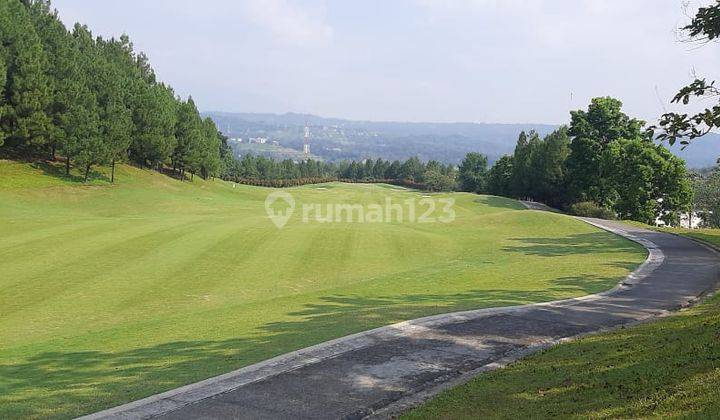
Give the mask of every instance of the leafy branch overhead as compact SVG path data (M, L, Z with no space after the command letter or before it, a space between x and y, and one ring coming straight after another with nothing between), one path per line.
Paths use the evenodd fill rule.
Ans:
M666 113L661 116L658 126L650 128L650 133L653 134L658 127L661 131L657 136L658 139L667 141L672 145L677 142L686 145L695 139L703 136L720 127L720 103L692 115L685 113ZM720 35L720 0L717 0L715 4L700 8L689 24L681 28L689 37L689 41L702 42L716 41ZM708 82L705 78L696 78L692 83L682 88L672 99L672 103L688 105L692 98L704 99L717 97L720 91L715 85L715 81Z

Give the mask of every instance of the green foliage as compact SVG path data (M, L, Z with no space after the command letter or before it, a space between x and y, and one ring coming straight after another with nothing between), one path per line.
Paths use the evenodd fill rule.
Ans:
M613 141L621 138L630 139L643 137L642 129L644 122L628 116L621 111L622 102L612 97L599 97L592 99L587 111L580 110L571 112L571 122L569 130L569 135L575 138L585 138L592 139L603 147Z
M7 77L5 96L6 102L2 110L2 121L3 129L12 139L15 146L22 147L41 147L46 143L50 120L45 112L50 99L49 79L46 73L47 64L41 41L38 36L31 18L25 5L18 1L2 1L0 5L0 38L8 52L6 63Z
M548 135L537 145L532 156L532 179L531 196L538 201L546 203L552 206L561 206L565 197L566 168L565 163L569 155L569 149L570 141L567 127L562 127Z
M654 144L642 130L643 122L628 116L621 111L622 103L614 98L594 98L587 111L573 111L570 127L562 127L541 140L535 133L521 133L513 156L499 159L490 171L488 177L488 189L492 194L528 198L585 215L596 214L595 206L601 217L618 214L624 218L653 223L658 217L669 223L677 223L680 213L688 210L693 195L683 161L671 154L666 148ZM608 209L608 214L602 215L602 209ZM583 203L578 209L576 203Z
M667 113L661 116L659 123L660 133L657 137L662 140L666 140L672 145L678 141L682 144L687 145L693 140L703 136L715 129L720 127L720 105L716 104L693 115L689 115L685 113ZM713 4L699 8L696 14L688 25L682 28L688 36L690 41L703 43L717 40L720 35L720 2L717 1ZM680 103L687 105L693 97L702 100L709 99L715 101L720 91L715 85L715 81L708 81L704 78L696 78L693 82L681 89L672 100L673 103ZM653 135L658 126L650 127L650 134Z
M422 182L425 168L417 157L412 157L403 163L400 169L400 179L417 182Z
M487 182L488 162L487 157L479 153L468 153L460 165L458 173L460 188L462 191L479 193L485 191Z
M424 177L424 184L429 191L454 191L456 183L454 177L444 174L436 169L430 169L425 172Z
M691 186L682 160L674 156L665 148L644 140L627 140L621 139L612 143L605 152L603 172L607 173L613 186L614 202L613 207L622 219L636 220L649 224L654 224L656 218L660 217L668 224L678 224L680 211L688 211L692 195Z
M191 99L183 101L176 97L172 89L158 82L146 56L134 51L128 36L108 40L94 36L86 26L77 24L68 32L47 0L0 1L0 89L0 147L28 155L45 155L54 159L56 150L63 154L67 163L66 172L70 173L71 161L87 174L93 165L102 165L130 158L139 164L160 168L172 160L182 176L186 168L192 173L199 172L205 177L218 175L225 165L227 146L212 121L202 121Z
M593 202L586 201L572 204L569 208L569 212L574 215L584 217L588 217L612 220L616 218L616 214L611 210L607 208L599 206L599 205Z
M705 225L712 228L720 228L720 167L716 167L713 171L703 176L698 176L693 184L694 198L694 204L695 210L699 211Z
M223 163L226 172L222 175L222 179L253 185L279 187L300 185L331 180L342 180L346 182L379 182L395 184L433 191L453 191L457 187L455 167L449 165L444 165L436 161L430 161L425 164L415 157L403 162L391 162L380 159L361 162L356 161L335 163L323 162L311 160L296 162L288 159L280 162L261 156L246 154L240 160L226 159ZM413 172L417 178L408 178L402 167Z
M6 136L2 123L3 114L6 110L5 105L5 90L7 79L7 73L6 52L4 47L0 44L0 148L3 144Z
M488 173L488 178L487 187L488 193L495 195L500 195L511 196L513 172L513 156L506 155L500 158L491 168Z
M570 147L570 154L567 160L569 199L574 202L587 200L596 202L603 206L611 206L612 185L608 185L608 177L602 171L602 156L607 146L614 141L620 139L636 139L643 138L642 127L644 123L628 116L621 111L622 103L613 97L593 98L587 112L581 110L571 112L571 123L568 134L573 137Z
M187 101L177 105L177 122L175 125L175 137L177 141L176 145L172 154L173 167L178 169L183 173L187 165L193 171L198 169L200 165L201 143L203 139L203 130L201 118L191 96Z
M528 135L523 130L519 136L513 156L513 171L511 181L511 192L512 196L524 198L529 198L530 184L532 180L530 171L531 167L531 158L532 150L528 139ZM531 137L536 133L530 132Z
M133 135L133 141L130 148L130 155L134 161L142 165L158 166L168 161L177 143L175 136L176 112L176 103L171 91L162 85L151 86L138 82L138 91L134 98L133 111L133 120L135 129Z

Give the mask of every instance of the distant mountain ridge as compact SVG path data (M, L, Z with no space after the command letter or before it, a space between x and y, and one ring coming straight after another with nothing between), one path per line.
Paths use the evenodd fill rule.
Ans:
M287 157L287 149L302 150L304 125L308 124L311 129L312 153L322 159L334 161L348 159L360 160L369 158L402 159L417 156L423 160L435 159L447 163L458 164L467 153L473 151L486 154L492 161L513 151L520 131L536 130L542 137L556 129L558 125L522 123L514 124L458 122L454 123L358 121L335 118L327 118L309 114L289 113L284 114L256 113L207 112L202 114L211 117L223 133L232 138L248 139L261 137L278 143L276 154L271 147L258 148L257 153L273 157ZM670 148L673 152L687 161L689 167L697 168L712 166L720 155L720 135L711 134L683 150L678 146ZM253 148L244 145L241 153L246 153Z

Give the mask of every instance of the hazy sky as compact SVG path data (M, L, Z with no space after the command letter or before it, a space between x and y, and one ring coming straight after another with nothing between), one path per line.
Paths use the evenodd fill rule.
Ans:
M192 94L201 110L260 112L301 112L333 117L376 120L563 123L568 120L568 110L585 107L591 97L609 95L623 99L627 112L654 121L677 89L690 79L692 71L717 77L720 66L720 44L699 47L679 42L676 29L688 20L680 0L188 0L54 0L62 18L68 26L77 21L88 24L97 35L109 36L128 32L137 49L147 53L160 78L173 86L180 95ZM709 1L693 0L691 8Z

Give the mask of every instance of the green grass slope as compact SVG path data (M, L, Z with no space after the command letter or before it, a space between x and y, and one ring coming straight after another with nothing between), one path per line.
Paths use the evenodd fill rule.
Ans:
M646 252L636 244L561 215L527 211L512 200L467 194L437 195L456 199L454 223L303 224L298 210L285 228L279 231L265 215L264 200L271 190L216 181L180 182L153 172L119 165L115 186L98 174L89 185L57 175L59 167L0 162L0 418L71 417L106 408L239 368L274 356L348 334L412 318L451 311L537 302L583 295L608 289L645 259ZM301 203L384 203L388 197L395 201L421 198L421 193L388 186L331 184L287 189Z
M589 337L570 343L557 346L547 351L527 358L505 369L483 375L465 385L449 390L420 408L404 416L405 419L443 418L448 419L481 418L669 418L717 418L720 414L720 296L715 296L703 304L666 319L613 332ZM693 231L674 229L675 233L698 235L709 242L720 244L720 229Z

